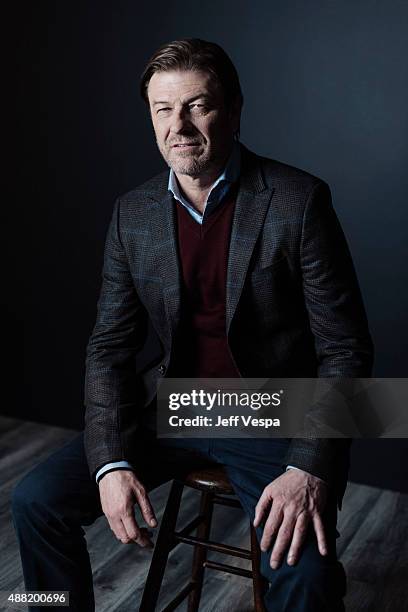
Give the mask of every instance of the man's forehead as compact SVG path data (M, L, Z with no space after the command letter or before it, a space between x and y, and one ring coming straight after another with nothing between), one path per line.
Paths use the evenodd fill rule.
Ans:
M217 95L219 91L219 87L209 73L194 71L183 71L162 71L154 73L150 80L148 87L148 93L149 99L152 104L165 99L190 97L196 95L205 95L212 96Z

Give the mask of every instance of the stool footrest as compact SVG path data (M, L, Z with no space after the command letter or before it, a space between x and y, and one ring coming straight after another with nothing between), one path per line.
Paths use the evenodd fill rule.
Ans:
M193 591L196 586L193 582L189 582L171 601L165 608L163 608L162 612L171 612L176 609L185 598Z
M181 537L185 537L187 536L202 523L205 517L201 514L199 514L191 521L179 532L174 534L174 540L169 550L170 553L181 541L177 541L177 536Z
M252 579L253 577L252 571L237 567L226 564L216 562L208 561L208 560L203 563L203 567L207 568L225 572L238 575Z
M181 535L182 531L174 534L174 538L178 543L181 542L195 546L201 546L209 550L212 550L220 553L234 556L250 560L252 559L251 551L237 547L232 546L224 544L213 542L197 537L189 536L185 536Z

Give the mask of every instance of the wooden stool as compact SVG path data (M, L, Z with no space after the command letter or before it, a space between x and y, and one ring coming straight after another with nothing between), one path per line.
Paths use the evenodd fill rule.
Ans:
M205 567L250 578L253 582L255 612L264 612L263 596L269 585L260 572L260 551L254 527L250 522L251 550L230 546L209 540L213 508L214 504L243 508L237 498L225 497L234 495L234 491L222 466L216 466L203 470L192 471L183 479L178 479L173 482L158 535L139 611L144 612L154 612L155 610L169 554L178 544L183 543L195 546L191 578L189 582L161 612L169 612L176 609L181 602L188 596L188 612L197 611L199 607ZM184 485L202 491L199 514L180 531L175 531ZM207 561L207 550L252 560L252 571L225 564ZM197 527L196 537L188 535Z

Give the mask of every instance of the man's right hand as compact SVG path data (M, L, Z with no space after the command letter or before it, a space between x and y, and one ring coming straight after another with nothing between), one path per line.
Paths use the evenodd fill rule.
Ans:
M138 504L144 519L151 528L157 526L157 522L145 488L131 470L117 470L108 473L100 480L99 485L100 498L103 511L115 536L123 543L127 544L134 542L143 547L154 547L147 529L139 527L134 516L134 504Z

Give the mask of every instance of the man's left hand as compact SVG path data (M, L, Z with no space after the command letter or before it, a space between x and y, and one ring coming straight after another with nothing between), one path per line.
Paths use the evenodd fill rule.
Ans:
M272 539L276 534L276 538L269 563L274 570L280 565L285 552L290 545L287 561L289 565L294 565L298 560L302 545L306 537L310 521L316 534L319 552L323 555L327 555L327 543L321 516L327 501L327 484L322 480L302 470L290 469L266 486L255 508L254 526L258 527L263 520L265 523L262 538L260 544L261 549L264 553L270 548Z

